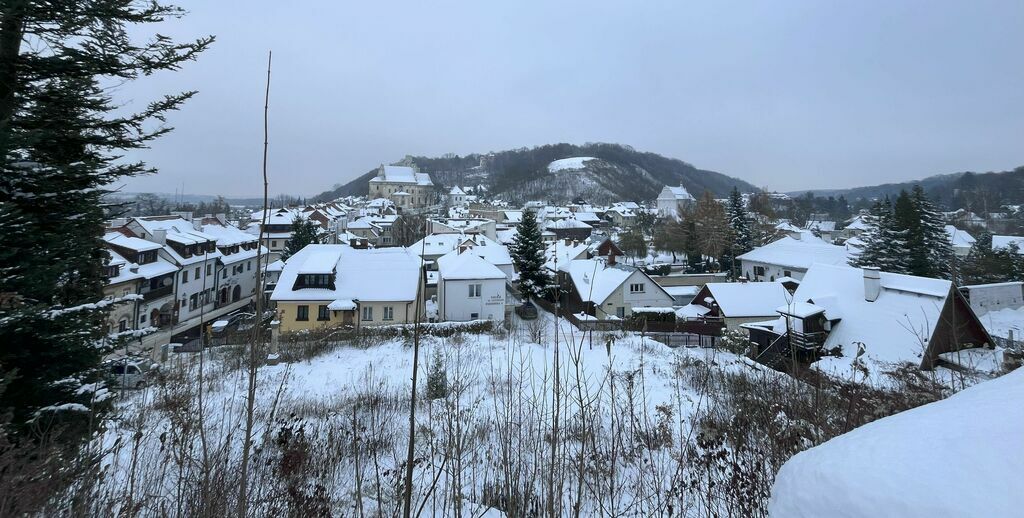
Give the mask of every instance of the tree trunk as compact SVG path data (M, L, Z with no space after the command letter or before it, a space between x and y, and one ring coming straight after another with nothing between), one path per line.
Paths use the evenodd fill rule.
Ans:
M18 82L18 58L23 37L25 0L12 0L1 15L0 26L0 156L6 156L9 144L9 131L8 126L13 116L15 109L15 96Z

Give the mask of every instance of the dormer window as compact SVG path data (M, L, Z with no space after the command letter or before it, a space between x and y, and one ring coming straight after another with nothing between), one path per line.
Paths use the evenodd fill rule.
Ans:
M300 274L297 277L294 289L312 288L323 289L334 289L334 285L333 274Z

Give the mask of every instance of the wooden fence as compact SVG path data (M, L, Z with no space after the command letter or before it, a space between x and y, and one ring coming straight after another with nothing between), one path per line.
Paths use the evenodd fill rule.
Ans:
M540 298L532 301L542 309L564 318L583 331L631 331L653 335L670 346L713 346L718 337L720 337L724 328L724 322L720 319L685 320L673 321L656 321L639 318L633 318L610 320L600 320L593 317L581 318L570 309L557 307L554 303Z

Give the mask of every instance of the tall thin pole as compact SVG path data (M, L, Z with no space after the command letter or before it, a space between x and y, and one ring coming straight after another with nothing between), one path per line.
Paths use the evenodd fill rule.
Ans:
M237 506L238 510L237 516L247 517L248 491L248 468L254 420L256 385L258 361L257 352L263 336L260 324L262 320L263 306L263 298L265 287L265 276L261 272L263 244L267 218L268 206L268 176L267 171L269 94L270 88L272 53L268 51L267 72L264 113L264 139L262 163L263 189L263 209L257 249L257 274L261 279L259 285L260 289L256 299L256 323L253 327L253 335L250 346L245 435L244 433L238 500Z
M420 314L418 304L420 293L425 293L425 281L423 256L425 252L426 228L426 219L424 219L424 236L421 240L421 251L419 255L419 273L420 277L416 297L414 301L414 330L412 378L412 385L409 416L409 435L407 452L403 506L403 518L410 518L412 505L412 490L415 432L415 417L417 397L417 380L419 352L419 336Z

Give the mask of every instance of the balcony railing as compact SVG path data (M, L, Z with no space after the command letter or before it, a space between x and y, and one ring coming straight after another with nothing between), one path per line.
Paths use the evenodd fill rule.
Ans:
M173 290L173 286L169 285L153 289L143 293L143 298L145 301L149 301L166 296L172 294Z

